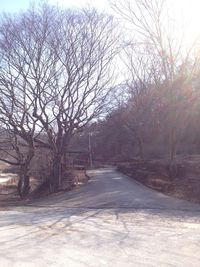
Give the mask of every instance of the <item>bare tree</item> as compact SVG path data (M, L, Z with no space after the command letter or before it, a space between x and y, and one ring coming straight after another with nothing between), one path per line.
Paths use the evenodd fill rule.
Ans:
M62 169L62 164L70 140L74 133L81 130L85 125L100 114L109 100L109 95L112 82L112 74L111 63L116 52L116 42L115 29L112 17L103 14L99 14L94 10L62 10L45 5L38 9L32 9L15 18L5 17L1 20L0 35L1 45L0 49L1 59L1 74L2 80L1 85L8 89L12 82L12 89L17 93L19 92L24 100L24 112L25 116L31 123L27 125L22 120L22 123L25 134L31 134L34 143L49 148L52 155L52 172L50 183L52 191L57 190L60 186L63 172ZM41 139L39 135L35 136L35 131L45 133L46 139ZM15 103L15 96L5 101L14 103L17 109L17 103ZM9 72L10 76L6 78L8 83L2 82L5 78L5 72ZM0 97L4 98L3 93Z
M113 9L118 13L125 23L126 27L131 28L133 33L131 38L126 38L125 49L129 48L128 58L129 70L135 77L143 80L142 76L144 76L143 69L145 72L145 77L151 74L151 83L154 83L157 89L159 89L158 93L159 99L164 98L167 103L168 108L167 119L169 123L169 154L170 162L173 162L176 152L178 140L178 126L180 123L181 118L184 118L183 110L186 104L181 102L179 97L182 93L188 80L188 76L182 75L181 68L188 65L191 48L187 52L184 48L182 35L175 33L176 26L173 19L170 18L166 0L139 0L129 1L113 1L112 4ZM144 64L141 67L139 72L135 65L130 62L130 58L136 61L142 57L147 63L145 69L143 68ZM131 49L134 55L134 59L131 55Z
M160 76L156 74L157 66L156 68L157 63L155 58L151 57L147 50L142 47L129 44L124 46L123 60L125 64L127 71L127 77L126 86L129 93L129 100L127 104L126 113L127 120L125 120L125 125L132 133L138 145L139 155L141 159L144 159L144 143L152 133L153 128L155 129L156 125L155 124L156 121L154 111L155 103L159 100L156 93L155 80L158 85L159 83Z

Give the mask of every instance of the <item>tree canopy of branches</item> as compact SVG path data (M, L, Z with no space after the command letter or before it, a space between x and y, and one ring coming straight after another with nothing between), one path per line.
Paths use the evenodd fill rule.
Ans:
M114 1L110 3L124 31L121 43L121 59L124 65L123 73L125 73L123 86L117 88L121 92L120 96L127 95L126 99L121 106L119 100L119 106L102 121L97 124L97 133L95 137L96 143L96 158L103 158L107 156L108 160L115 161L115 159L130 160L136 156L142 159L153 157L167 157L169 161L169 169L175 165L175 158L177 153L186 152L186 153L197 152L196 148L199 147L199 132L197 124L199 115L199 82L200 78L199 73L199 53L195 42L188 47L184 41L181 25L177 24L177 19L170 15L169 0L136 0Z
M20 184L24 184L20 190L21 195L27 195L29 184L28 167L34 155L34 146L42 146L48 148L52 156L52 170L50 184L52 191L58 190L62 177L62 163L70 140L74 133L81 130L85 125L101 113L109 100L109 95L112 82L112 73L111 64L115 55L116 40L114 23L112 17L99 13L94 10L64 10L44 4L39 8L34 8L13 17L9 15L4 16L0 22L0 117L1 127L6 129L15 140L14 161L9 160L9 162L21 166ZM28 149L25 153L19 153L19 141L25 142Z
M134 103L133 121L132 126L135 133L142 132L141 125L145 128L148 123L148 118L143 124L140 114L143 106L143 119L149 113L149 123L154 124L157 119L153 121L152 112L165 112L165 117L166 123L169 127L164 130L168 132L169 154L170 162L173 162L176 154L177 145L180 138L182 129L181 125L186 123L188 116L187 110L193 105L194 97L194 90L192 88L192 79L194 78L195 62L191 56L194 46L192 44L189 48L185 46L180 29L176 33L176 19L170 18L167 0L138 0L130 1L112 1L112 6L114 10L118 15L130 34L125 40L123 46L123 59L128 72L127 84L132 92L132 103ZM141 149L141 157L143 157L142 146L142 134L137 134ZM186 94L191 95L185 99ZM144 104L147 99L149 100Z

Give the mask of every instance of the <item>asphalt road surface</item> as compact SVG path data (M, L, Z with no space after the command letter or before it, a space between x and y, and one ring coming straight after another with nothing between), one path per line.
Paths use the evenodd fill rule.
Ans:
M160 267L165 266L200 267L200 205L168 197L147 188L133 180L111 169L103 169L90 172L91 178L87 184L71 192L58 194L35 202L26 206L5 208L0 208L0 266L5 267L9 266L42 267L46 266L81 267L101 267L105 266L114 267L131 266L135 267L144 266Z

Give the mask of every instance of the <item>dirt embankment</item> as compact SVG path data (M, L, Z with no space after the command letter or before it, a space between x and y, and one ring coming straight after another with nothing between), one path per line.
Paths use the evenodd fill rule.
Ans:
M152 160L148 160L144 161L136 160L130 163L122 163L118 165L118 170L127 175L133 178L147 186L151 188L172 196L179 198L188 200L194 202L200 203L200 155L196 155L194 156L179 156L176 161L174 169L173 176L170 175L169 167L169 163L166 159Z

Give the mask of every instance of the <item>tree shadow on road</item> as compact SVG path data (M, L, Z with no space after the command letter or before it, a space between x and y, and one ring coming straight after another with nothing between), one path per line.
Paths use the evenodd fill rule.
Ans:
M67 193L60 193L56 195L39 200L24 206L12 208L8 210L1 211L0 224L0 246L1 244L0 258L9 251L19 250L31 250L32 256L35 257L39 249L43 249L43 246L53 249L59 249L63 245L74 247L80 246L87 249L95 247L108 247L118 246L123 252L125 244L129 247L139 247L146 237L154 238L155 232L164 229L166 233L171 232L175 234L179 232L182 234L181 229L184 229L185 233L190 233L190 225L200 224L200 210L190 209L190 203L185 207L181 204L181 209L178 201L159 194L133 183L128 180L122 180L121 174L107 171L105 180L109 179L115 186L104 186L97 174L95 178L90 180L88 184L79 189ZM14 259L15 255L9 255ZM36 252L30 249L34 248Z

